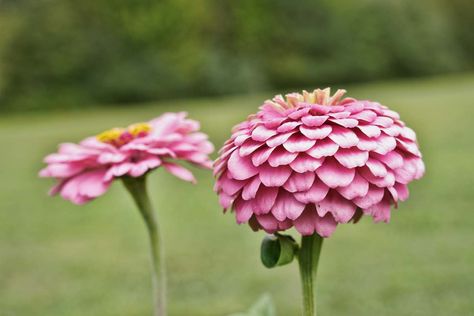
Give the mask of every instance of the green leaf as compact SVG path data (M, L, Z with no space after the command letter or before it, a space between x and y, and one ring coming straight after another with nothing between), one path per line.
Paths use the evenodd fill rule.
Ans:
M261 297L247 312L241 313L237 313L229 315L230 316L276 316L276 311L273 302L270 295L269 294L265 294L261 296Z

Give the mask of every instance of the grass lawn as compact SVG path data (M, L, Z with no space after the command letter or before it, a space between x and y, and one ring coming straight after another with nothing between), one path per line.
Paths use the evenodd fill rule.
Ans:
M201 100L177 101L109 109L86 109L74 112L56 112L47 114L9 115L0 118L0 277L0 315L48 316L121 315L134 316L151 315L151 305L147 238L140 216L119 181L106 195L90 204L80 207L58 198L50 198L45 194L52 182L37 178L43 156L55 150L57 142L76 141L111 127L146 120L166 111L187 110L192 118L198 119L218 148L229 135L231 127L257 108L270 94ZM412 197L395 211L390 224L374 224L368 218L355 225L341 225L323 247L318 280L319 307L321 315L394 315L474 315L474 127L474 74L438 78L349 86L349 95L377 100L400 112L403 120L417 131L427 170L426 178L410 186ZM244 310L266 292L272 295L280 316L298 315L300 306L299 276L296 263L273 270L264 269L259 260L259 246L264 233L253 233L246 225L236 226L233 215L222 215L212 188L213 180L210 172L201 170L195 172L199 182L197 186L181 182L161 170L151 175L151 195L158 210L165 241L169 274L169 315L202 316L224 315Z

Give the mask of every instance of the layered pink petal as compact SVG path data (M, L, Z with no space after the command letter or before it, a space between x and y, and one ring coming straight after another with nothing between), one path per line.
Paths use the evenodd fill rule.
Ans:
M191 172L187 169L177 164L169 163L164 163L163 165L167 171L174 175L175 176L185 181L193 183L196 183L196 180Z
M252 177L258 173L258 169L252 164L250 159L245 158L241 157L238 151L234 151L231 155L229 159L227 164L229 173L231 174L234 179L239 180L243 180L248 179Z
M346 186L350 184L354 178L355 174L355 170L347 168L338 163L335 159L331 158L327 158L322 166L316 169L316 173L321 180L328 186L331 188L342 187Z
M376 102L358 100L351 98L342 98L343 90L330 97L328 89L300 94L295 93L267 100L257 114L249 116L248 120L240 124L234 129L232 138L226 142L214 167L217 177L216 190L222 198L221 204L235 208L238 223L248 221L253 230L264 229L268 234L294 227L301 235L311 235L315 232L324 237L331 236L338 223L357 222L365 214L373 217L376 222L381 221L387 222L390 218L391 206L408 198L407 184L423 175L425 170L414 132L401 121L397 113Z
M292 172L292 170L286 166L274 167L267 165L262 165L259 170L259 176L263 184L268 187L279 187L283 185L288 179Z
M132 125L125 129L116 129L105 132L96 137L88 137L78 144L68 143L61 144L57 152L46 157L45 162L49 165L40 172L40 176L57 178L58 184L53 188L52 193L60 193L65 198L79 204L85 203L103 194L114 179L125 176L136 177L141 177L151 170L163 165L167 171L186 181L196 182L190 171L175 163L179 161L186 161L204 168L212 168L212 162L207 155L214 149L206 134L198 132L199 123L186 118L186 112L179 113L166 113L150 122ZM225 171L229 159L235 151L236 147L229 142L224 148L220 159L216 164L216 175L221 174ZM227 200L226 204L230 203L230 199L223 197L223 201ZM244 175L238 172L237 178ZM228 194L220 190L224 196ZM220 184L227 182L221 180Z
M346 223L351 220L355 213L356 209L356 205L352 202L344 198L333 190L325 199L316 204L317 211L320 216L323 217L328 213L332 215L336 221L342 223Z

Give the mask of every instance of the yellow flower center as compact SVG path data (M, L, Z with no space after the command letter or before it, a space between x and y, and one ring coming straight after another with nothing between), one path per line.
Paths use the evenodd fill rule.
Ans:
M111 144L115 146L119 147L129 142L134 139L141 137L147 136L151 130L151 125L147 123L137 123L131 125L126 128L113 128L105 131L97 135L96 137L100 142Z
M128 132L135 137L139 137L147 135L151 130L151 125L147 123L137 123L129 126L127 129Z

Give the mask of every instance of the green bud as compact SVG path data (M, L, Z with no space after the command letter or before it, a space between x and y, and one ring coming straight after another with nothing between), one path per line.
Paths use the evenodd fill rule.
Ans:
M288 235L284 235L277 234L273 235L267 235L263 240L261 246L261 260L264 266L268 268L285 265L289 263L294 259L298 246L294 239Z

